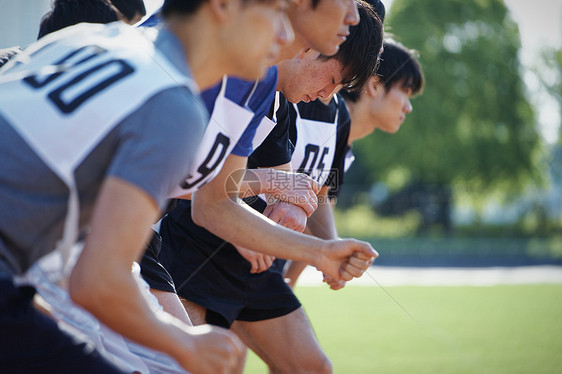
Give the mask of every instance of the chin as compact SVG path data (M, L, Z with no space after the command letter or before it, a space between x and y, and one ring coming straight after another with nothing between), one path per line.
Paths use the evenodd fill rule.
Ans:
M231 74L245 80L251 81L258 80L262 79L265 75L267 71L266 67L262 68L257 68L253 70L240 71L236 74Z
M283 96L284 95L286 100L291 103L296 104L302 101L301 97L298 97L287 95L283 92Z
M323 48L318 48L317 50L322 54L326 56L332 56L336 54L339 50L341 42L339 41L338 40L338 44L328 44L323 46Z

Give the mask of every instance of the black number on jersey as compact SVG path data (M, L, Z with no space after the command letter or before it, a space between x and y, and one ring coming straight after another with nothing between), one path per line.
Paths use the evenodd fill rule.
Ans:
M307 144L305 148L305 153L303 161L298 170L298 171L306 174L310 176L315 179L318 179L324 170L326 166L324 162L324 158L329 152L329 147L323 147L322 153L320 155L320 146L313 144ZM319 172L313 173L315 169Z
M189 180L194 176L189 176L187 181L186 179L182 184L181 187L185 189L189 189L193 187L202 181L217 168L226 155L227 149L230 143L230 139L226 135L219 133L216 138L212 148L202 164L197 170L200 175L195 181L191 182ZM215 160L213 164L211 163L213 159ZM215 155L218 153L218 156Z
M79 74L65 84L55 87L46 95L56 106L60 110L66 114L70 114L86 101L106 88L134 72L134 68L125 61L120 59L113 59L104 61ZM42 88L50 84L56 84L60 77L65 77L71 74L75 68L92 59L101 56L108 51L97 46L85 46L72 52L53 64L55 66L63 67L64 70L41 77L34 75L25 78L22 80L35 89Z

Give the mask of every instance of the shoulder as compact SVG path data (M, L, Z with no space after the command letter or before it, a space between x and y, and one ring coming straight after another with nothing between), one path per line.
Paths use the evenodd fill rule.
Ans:
M12 47L8 48L0 49L0 67L4 65L10 59L15 55L21 52L22 50L17 45L16 47Z
M147 101L137 110L130 115L127 120L133 127L137 123L144 123L145 127L151 128L160 133L167 133L176 134L176 137L181 137L182 134L188 134L195 135L203 132L208 122L208 113L203 103L200 98L186 87L179 86L171 88L164 89L153 96Z

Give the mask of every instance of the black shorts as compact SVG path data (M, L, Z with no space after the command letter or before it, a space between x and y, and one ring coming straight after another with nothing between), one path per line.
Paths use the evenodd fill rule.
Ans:
M207 323L229 328L235 320L246 321L259 321L283 316L299 308L301 304L284 280L283 273L284 260L276 260L270 269L258 274L250 274L251 264L239 254L233 246L194 223L191 218L191 203L187 201L182 203L162 220L160 232L162 239L162 246L159 258L172 277L179 296L207 308Z
M16 287L10 278L0 278L0 368L3 373L55 373L60 374L69 373L110 373L124 373L104 358L91 346L74 338L60 330L55 321L39 312L32 306L31 301L35 290L31 287Z
M150 287L155 289L174 293L176 292L173 279L164 267L159 261L159 254L161 250L161 236L156 232L154 232L146 248L140 263L141 273L142 277L150 286Z

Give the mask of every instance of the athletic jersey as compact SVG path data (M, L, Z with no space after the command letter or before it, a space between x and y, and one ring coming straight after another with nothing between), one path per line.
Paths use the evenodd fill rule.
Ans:
M294 171L307 174L322 185L337 189L343 180L345 154L350 128L350 117L343 99L336 96L327 106L319 100L309 103L294 104L290 109L295 119L291 121L290 134L290 139L295 148L291 162Z
M292 148L293 152L290 160L293 171L307 174L321 184L330 187L330 195L336 194L343 181L343 175L346 170L345 165L348 146L347 145L350 127L350 116L342 97L337 96L327 106L318 100L308 103L289 104L285 131L286 137L286 148ZM249 167L281 165L285 163L283 157L275 159L273 149L280 153L279 141L281 137L277 127L250 158ZM266 205L262 195L262 199L249 198L245 200L256 210L263 211ZM276 159L277 163L271 162Z
M0 150L0 207L0 273L19 274L44 255L54 250L61 239L66 249L77 238L78 232L88 224L93 206L104 177L114 176L133 184L145 192L161 207L173 189L186 176L208 120L208 115L196 92L197 88L186 65L184 52L178 40L167 30L140 32L120 22L106 25L82 24L48 35L14 58L0 70Z
M343 161L343 173L342 178L352 165L355 159L352 149L348 144L346 147L345 153L345 157ZM334 188L330 188L329 192L328 194L329 198L337 198L341 190L338 185ZM343 179L340 179L339 184L343 184Z
M251 154L255 145L260 143L276 124L266 117L274 98L278 78L277 66L269 67L264 79L253 82L231 77L224 77L222 82L211 88L202 92L201 95L211 116L207 129L198 149L194 164L187 179L174 192L171 197L177 197L191 193L218 174L228 155L233 154L238 156L247 157ZM159 10L144 21L141 26L150 28L157 27L163 23Z
M224 77L221 83L210 89L203 91L201 95L211 116L210 120L202 140L198 148L194 163L187 179L176 189L171 197L176 197L193 192L202 185L212 179L221 169L227 156L232 154L244 157L248 157L252 152L254 144L259 144L276 124L266 116L274 100L278 74L276 67L271 67L264 78L259 81L252 82L230 77ZM260 134L259 139L256 133Z
M276 123L275 127L263 140L257 144L253 153L249 156L248 163L248 168L256 168L260 167L264 168L273 167L289 163L291 159L294 148L289 138L289 130L291 123L290 111L289 109L290 105L284 96L281 92L277 92L274 104L271 108L269 115Z

